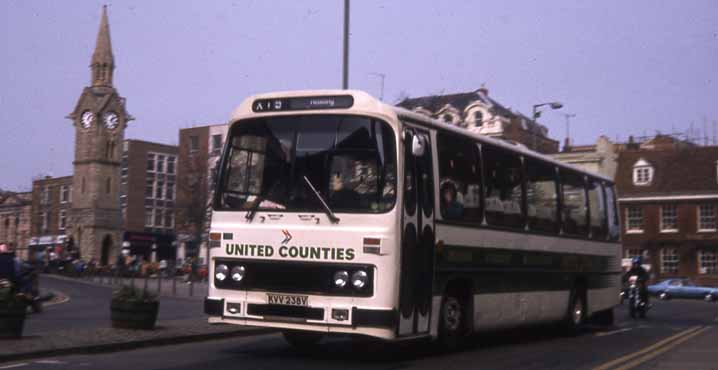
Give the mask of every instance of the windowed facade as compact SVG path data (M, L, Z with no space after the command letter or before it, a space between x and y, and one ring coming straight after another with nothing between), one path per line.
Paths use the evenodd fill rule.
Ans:
M698 274L718 274L718 253L714 250L698 250Z
M677 248L663 248L660 250L661 264L661 272L668 274L674 274L678 272L678 268L680 260Z
M643 232L643 209L638 206L630 206L626 208L626 233L638 233Z
M147 154L147 168L145 178L145 229L159 229L163 232L174 228L174 201L176 198L176 168L177 158L175 155L164 153L151 152Z
M698 232L716 232L716 208L715 204L703 204L698 207Z
M41 231L44 233L48 231L50 222L50 216L49 212L42 212L41 215Z
M646 250L638 248L629 248L631 249L626 249L624 252L624 257L627 258L631 259L635 257L640 257L642 258L646 256Z
M480 202L481 182L478 147L473 141L459 136L446 133L437 134L440 186L440 204L442 218L449 220L459 220L467 222L481 223L483 216Z
M662 205L660 209L660 217L661 221L660 224L660 228L661 232L678 232L678 226L677 221L678 217L676 205Z
M68 185L62 185L60 189L60 202L62 203L66 203L70 202L71 187Z

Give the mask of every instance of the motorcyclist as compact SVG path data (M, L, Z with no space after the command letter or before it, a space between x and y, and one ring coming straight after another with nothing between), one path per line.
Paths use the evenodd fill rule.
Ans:
M630 269L624 274L623 279L623 283L625 287L628 281L631 276L637 276L637 284L639 288L639 296L641 300L645 303L647 307L650 307L649 302L649 296L647 290L647 283L649 279L649 274L646 269L642 265L642 259L640 256L632 257L632 264Z

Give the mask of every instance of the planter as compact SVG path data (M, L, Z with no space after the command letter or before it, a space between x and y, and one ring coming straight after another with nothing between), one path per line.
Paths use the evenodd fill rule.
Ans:
M112 300L111 305L111 319L113 328L136 329L150 330L154 328L158 313L159 305L159 301L146 302L140 301L122 301Z
M23 303L13 303L9 304L0 304L0 338L11 338L16 339L22 337L23 330L26 313L26 305Z

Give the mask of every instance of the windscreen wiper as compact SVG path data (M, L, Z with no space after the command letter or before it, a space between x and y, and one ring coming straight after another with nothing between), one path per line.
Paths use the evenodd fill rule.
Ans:
M308 176L303 176L304 181L309 187L320 202L325 212L329 218L332 223L337 223L341 220L337 217L335 215L322 196L316 189L311 182L307 177Z
M251 222L256 214L257 211L260 205L264 200L264 197L261 195L257 195L257 197L256 201L248 212L245 217L247 220Z

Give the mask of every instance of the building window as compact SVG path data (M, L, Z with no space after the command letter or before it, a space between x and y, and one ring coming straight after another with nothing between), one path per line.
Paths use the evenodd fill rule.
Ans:
M154 221L154 225L157 227L162 227L163 223L163 209L155 209L154 212L155 217Z
M153 215L153 209L151 208L145 208L145 226L148 227L152 227L154 218Z
M164 182L160 181L158 181L156 182L155 193L155 199L163 199L163 192Z
M147 156L147 169L146 167L147 172L154 172L155 168L155 156L153 153L149 153Z
M443 119L445 122L450 124L453 123L453 119L452 115L448 113L443 115Z
M698 221L699 219L698 231L705 232L716 231L716 208L714 204L705 204L699 206L699 214Z
M653 173L653 167L649 163L642 159L640 159L633 167L633 181L634 185L642 186L643 185L650 185L652 181Z
M175 172L175 167L176 157L172 156L168 156L167 159L167 173L170 174L174 174Z
M661 273L667 273L674 274L678 272L679 257L677 248L663 248L660 253L661 257Z
M49 186L44 186L42 191L41 198L41 204L49 204L50 196L50 190Z
M643 232L643 211L641 207L631 206L626 208L626 232L631 233L638 233Z
M212 151L220 151L222 148L222 135L220 134L214 134L216 135L212 135Z
M164 173L165 169L164 168L165 160L165 156L163 155L157 155L156 172L160 173Z
M165 221L164 225L166 228L170 228L170 229L174 227L174 213L170 210L166 210L165 213Z
M58 226L59 230L65 230L66 226L66 209L65 211L64 209L59 211L59 224Z
M476 127L481 127L483 122L483 113L480 111L475 111L474 114L474 123Z
M169 200L173 200L174 198L174 183L168 182L166 186L165 197L165 199Z
M147 178L146 183L145 194L145 198L148 199L152 199L153 197L153 188L154 182L153 178Z
M661 232L676 232L678 228L677 223L677 209L676 205L662 205L661 208L661 219L660 228Z
M634 258L635 257L641 257L641 258L645 257L646 253L645 249L631 248L630 249L626 249L624 252L624 257L630 259Z
M718 254L716 251L700 250L698 252L699 274L718 274Z
M190 141L190 152L195 152L199 150L199 140L198 136L191 136L189 137Z
M49 216L50 216L48 212L43 212L41 213L41 217L42 227L41 225L42 232L46 232L48 230L49 226Z
M70 196L69 193L70 193L68 185L62 185L61 188L61 203L68 203L69 201Z

